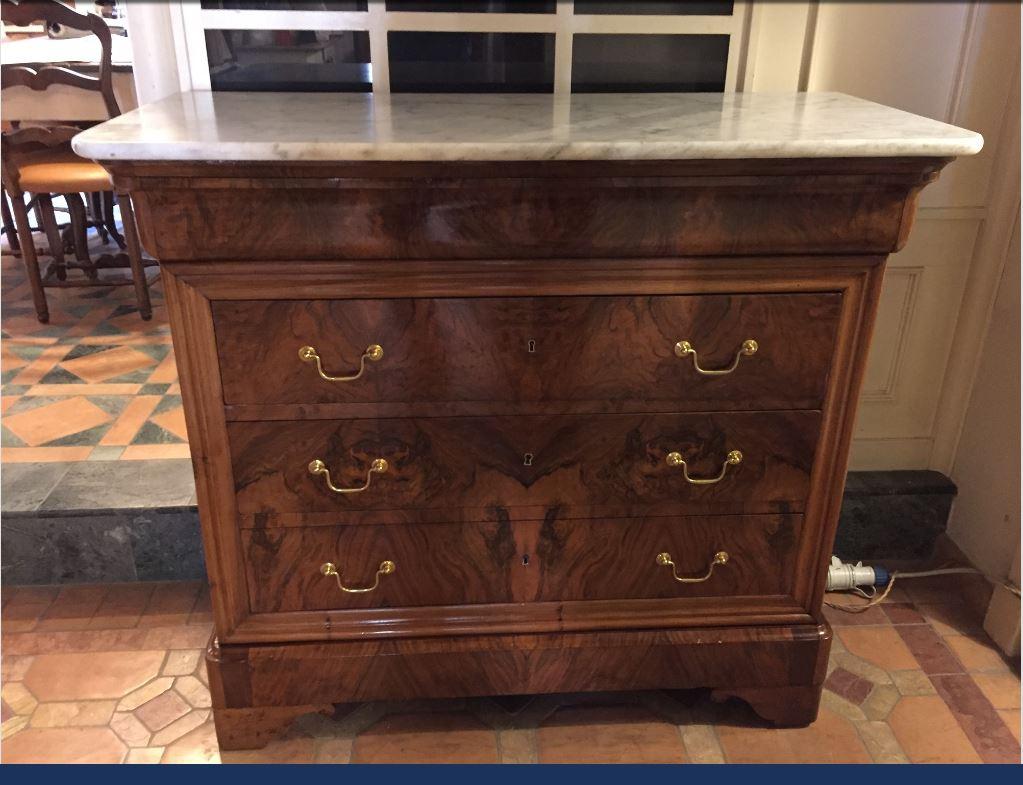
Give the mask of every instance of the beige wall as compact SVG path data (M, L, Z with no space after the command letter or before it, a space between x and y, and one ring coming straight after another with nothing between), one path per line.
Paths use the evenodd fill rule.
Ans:
M949 535L975 566L995 580L996 589L985 619L985 629L1009 656L1018 656L1020 649L1020 599L996 584L1007 579L1018 588L1020 580L1020 471L1020 311L1021 305L1020 228L1018 215L1010 242L1010 252L1003 270L964 424L952 476L959 488L948 529Z
M968 409L952 475L959 488L949 527L950 536L978 568L1001 579L1008 575L1020 542L1020 331L1020 233L1018 219L1011 242L1012 252L1005 264Z
M861 399L851 459L852 469L934 469L951 472L1019 195L1019 49L1020 9L1017 4L917 3L762 2L754 4L744 89L834 91L844 92L973 129L985 135L985 148L979 155L953 162L925 192L907 248L890 258Z
M925 192L908 247L890 258L858 416L851 469L933 468L950 474L959 487L948 534L977 566L996 580L1020 581L1020 8L1018 4L952 3L787 3L756 3L751 24L750 51L743 87L755 90L838 90L976 130L986 137L981 155L953 162ZM997 588L985 627L1006 652L1019 652L1019 599Z
M981 155L949 164L938 183L925 189L914 230L904 251L890 257L855 435L851 468L934 468L949 474L960 488L949 525L949 535L977 567L998 582L1018 573L1020 546L1020 59L1020 9L1017 4L917 3L822 3L807 13L802 80L808 90L840 90L979 131L986 139ZM1007 653L1019 651L1019 600L998 589L985 626Z
M1001 270L1004 241L991 243L991 232L1007 235L1012 226L991 219L1006 206L994 204L991 176L1012 157L1003 142L1008 101L1019 66L1019 6L958 3L821 3L817 9L805 79L807 90L838 90L976 130L986 137L982 154L952 163L924 193L914 230L906 249L890 258L856 429L851 467L876 469L931 468L950 472L976 366L969 361L979 353L997 277L988 270ZM986 292L967 298L973 279L988 275ZM965 363L955 353L967 353Z

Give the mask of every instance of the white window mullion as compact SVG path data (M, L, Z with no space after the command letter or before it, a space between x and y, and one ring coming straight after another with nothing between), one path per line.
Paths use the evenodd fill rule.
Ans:
M731 16L659 15L572 15L572 25L575 33L617 34L693 34L697 35L732 34L736 29L736 14Z
M555 21L554 87L554 94L569 94L571 90L572 48L573 43L572 30L572 18L574 11L574 0L558 0L556 8Z
M211 84L205 37L205 29L202 18L202 10L198 2L188 2L183 0L179 5L181 11L180 16L188 66L191 79L191 89L196 90L207 91L211 90Z
M390 94L389 57L388 29L384 4L370 2L368 6L369 32L369 40L373 93Z
M733 13L729 18L732 22L732 28L729 33L729 44L726 69L724 92L734 92L743 88L747 46L750 24L750 14L752 3L742 2L735 2L733 6Z
M245 10L223 9L201 9L201 26L206 29L263 30L357 31L369 30L370 18L377 4L369 3L370 12L305 11L299 10Z
M420 12L385 12L386 23L389 30L404 31L507 33L551 33L555 32L556 14L496 13Z

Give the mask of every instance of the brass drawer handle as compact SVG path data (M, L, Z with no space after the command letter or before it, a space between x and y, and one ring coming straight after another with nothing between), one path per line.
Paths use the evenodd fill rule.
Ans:
M668 552L659 553L656 557L656 563L660 566L670 566L675 580L681 583L698 583L706 581L711 577L715 567L719 565L723 565L727 564L730 558L729 554L724 551L719 551L714 556L705 575L701 577L680 577L677 572L676 566Z
M717 483L724 479L729 467L739 465L743 459L743 454L737 450L731 450L728 453L720 472L716 477L710 478L694 478L689 476L687 463L679 452L670 452L666 457L666 461L669 466L677 467L681 466L684 479L690 484L699 485L708 485Z
M344 488L335 486L331 480L329 471L323 461L315 458L308 466L308 471L313 475L323 475L328 488L335 493L345 494L360 493L370 488L373 474L388 472L389 463L381 457L373 460L366 476L366 481L363 485L352 488Z
M695 370L700 374L707 376L715 376L726 375L735 371L742 357L750 357L757 353L759 347L757 341L753 339L746 339L742 344L730 366L720 369L705 369L700 366L697 353L689 341L685 340L679 341L674 348L675 354L680 358L691 356Z
M347 382L357 380L362 376L366 366L366 361L376 362L383 358L383 350L380 345L372 344L366 348L360 359L358 371L354 375L342 376L333 376L326 373L323 369L321 359L314 347L310 346L304 346L300 348L298 354L301 361L308 363L315 362L320 377L331 382Z
M336 566L332 563L328 562L321 565L320 572L325 576L332 576L336 578L337 584L340 590L345 593L366 593L374 591L379 585L381 576L395 573L396 567L394 561L386 560L381 562L376 573L374 581L370 587L358 588L347 587L342 584L340 573Z

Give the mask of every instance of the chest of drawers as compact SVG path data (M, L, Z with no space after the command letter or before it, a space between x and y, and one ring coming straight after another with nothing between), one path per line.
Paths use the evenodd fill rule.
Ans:
M806 724L816 716L831 634L820 612L824 578L841 498L855 408L886 256L906 241L917 193L967 141L927 154L725 159L678 156L655 160L388 160L356 161L320 152L316 161L258 160L174 160L174 153L112 155L86 143L133 195L145 246L162 261L194 465L215 615L215 635L207 657L219 741L226 748L258 746L300 714L351 701L545 692L702 687L745 699L764 717L780 724Z

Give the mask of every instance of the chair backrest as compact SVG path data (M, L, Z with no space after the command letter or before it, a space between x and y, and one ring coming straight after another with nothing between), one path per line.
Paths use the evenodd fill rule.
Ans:
M34 90L45 90L51 85L62 84L86 90L95 91L101 94L110 119L121 114L113 89L112 74L112 44L110 28L101 17L93 13L80 13L55 0L0 0L0 18L5 23L24 26L43 20L47 25L54 23L76 30L94 34L100 40L101 52L98 76L83 73L64 66L43 65L39 67L21 64L3 65L0 71L4 87L13 86L24 86Z

